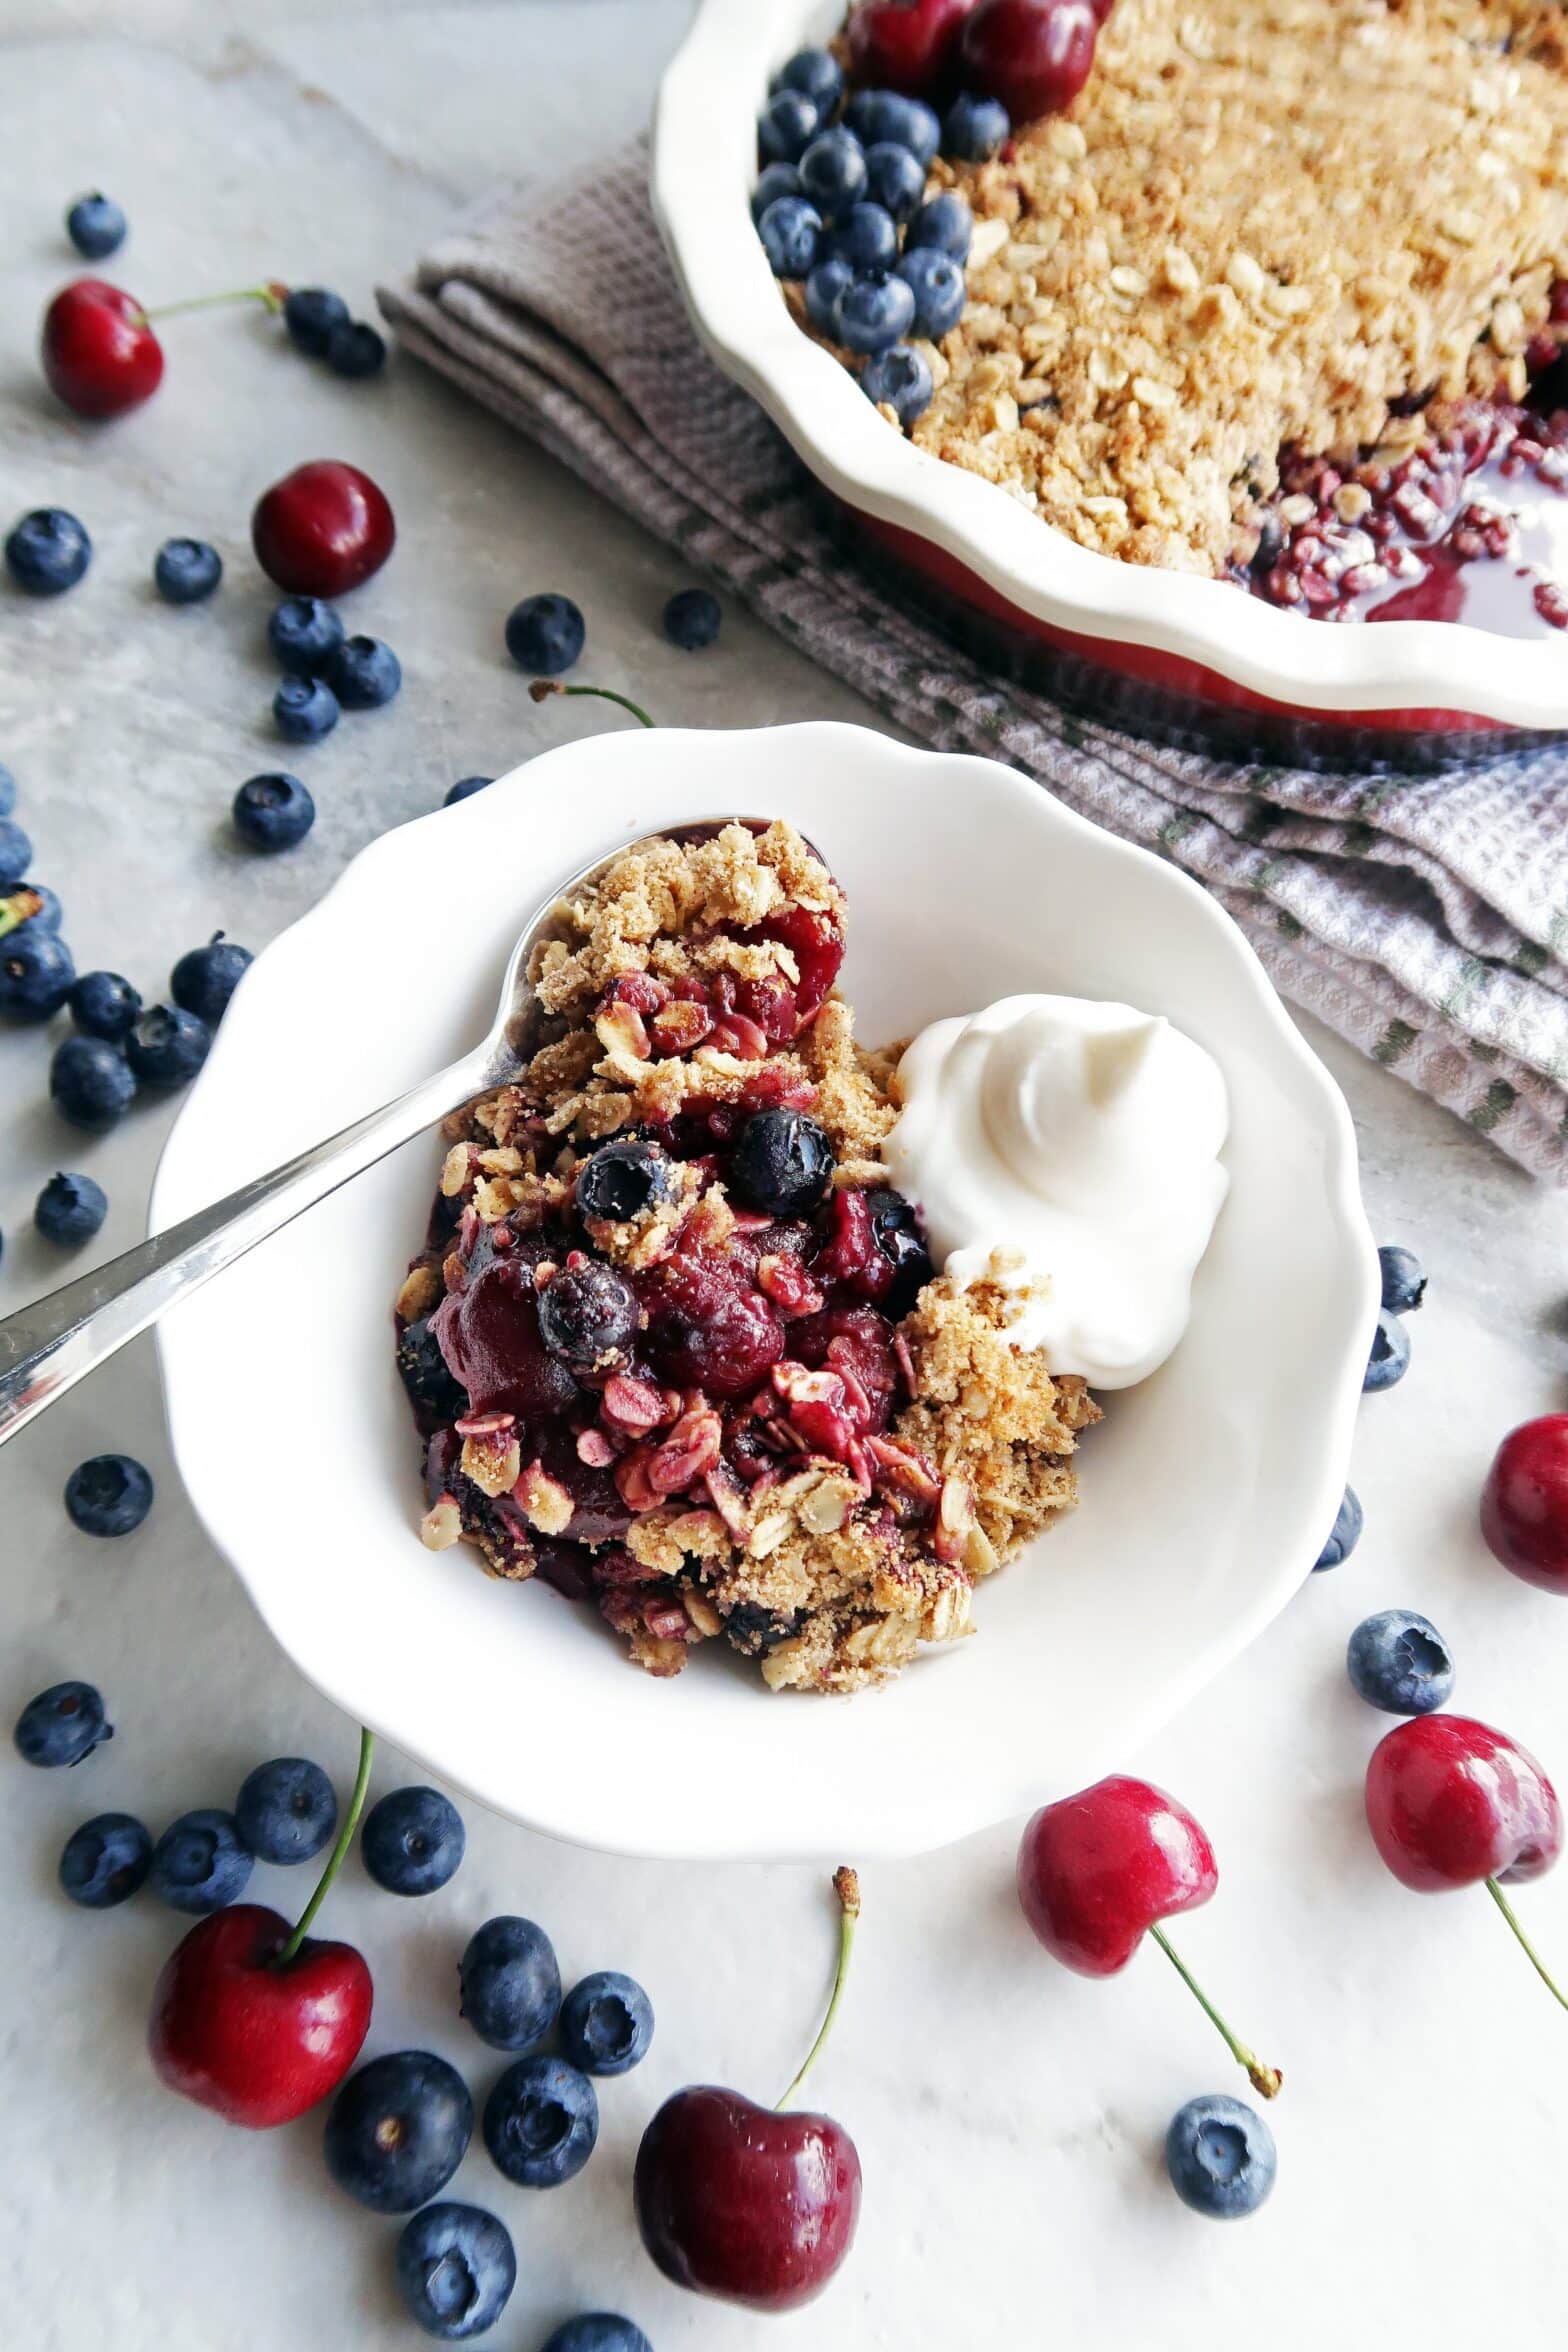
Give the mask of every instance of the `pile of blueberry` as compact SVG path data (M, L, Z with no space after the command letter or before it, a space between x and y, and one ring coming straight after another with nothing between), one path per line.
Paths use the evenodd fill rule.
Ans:
M1376 1393L1397 1384L1409 1367L1412 1346L1404 1318L1422 1306L1426 1288L1426 1275L1416 1254L1401 1245L1383 1245L1378 1252L1381 1277L1380 1310L1363 1382L1363 1392ZM1316 1571L1337 1568L1351 1555L1364 1529L1363 1509L1355 1490L1347 1485L1331 1531L1315 1565Z
M283 302L283 319L292 343L306 356L323 359L331 371L343 378L362 378L378 373L386 360L386 341L371 324L352 319L348 305L337 292L319 286L290 289Z
M402 684L401 664L386 643L369 635L348 636L337 610L321 597L298 595L285 598L269 616L267 648L283 673L271 707L279 735L295 745L319 742L334 729L342 712L382 708L395 698ZM308 830L315 811L302 787L296 787L309 814L282 840L265 826L255 827L242 810L243 790L235 805L235 825L253 846L267 849L287 846Z
M859 380L869 399L892 409L902 427L911 426L929 404L934 386L929 362L909 337L937 343L957 325L966 300L965 268L973 226L968 204L953 190L926 197L928 171L937 154L976 163L996 154L1011 134L1007 111L996 99L959 95L943 120L923 101L889 90L861 89L846 95L842 70L828 51L807 48L790 58L775 77L757 126L760 174L752 199L752 214L775 277L802 284L806 313L819 332L863 361Z

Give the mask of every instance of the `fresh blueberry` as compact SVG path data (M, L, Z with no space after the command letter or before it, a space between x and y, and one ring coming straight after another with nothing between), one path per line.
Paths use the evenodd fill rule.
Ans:
M866 146L887 142L908 149L922 166L929 166L939 150L942 126L935 112L923 102L889 90L865 90L852 94L845 110L845 120Z
M469 2021L481 2040L493 2048L515 2052L528 2050L541 2041L554 2025L561 2006L561 1980L554 1950L544 1930L525 1918L503 1914L484 1923L469 1940L459 1964L460 2014Z
M901 224L909 220L922 202L926 181L925 167L907 147L887 141L879 141L866 149L866 198L886 210L895 221Z
M206 1024L185 1010L158 1004L142 1012L125 1040L126 1056L134 1076L141 1083L159 1087L173 1087L187 1083L204 1064L213 1038Z
M648 1996L634 1980L619 1972L599 1972L586 1977L568 1993L562 2005L560 2020L561 2045L568 2059L588 2075L617 2076L629 2072L645 2056L653 2038L654 2018Z
M758 177L750 201L751 212L754 225L759 224L763 214L774 201L786 196L800 196L802 192L799 173L792 164L776 163L767 166Z
M351 320L335 324L328 333L324 355L329 369L343 379L364 379L378 373L384 365L387 353L385 340L375 327L366 322Z
M1398 1316L1383 1312L1379 1317L1363 1379L1363 1390L1367 1392L1383 1391L1398 1383L1409 1367L1411 1344L1405 1325Z
M746 1206L775 1216L806 1217L828 1196L836 1163L833 1148L823 1128L812 1118L796 1110L769 1109L753 1113L742 1127L730 1154L729 1174L734 1191Z
M2 818L0 822L0 886L10 889L23 880L32 861L33 845L25 830L12 818Z
M350 315L347 303L333 290L312 286L292 289L284 299L283 316L288 334L298 349L312 357L325 355L328 339L333 330L349 323Z
M81 1824L67 1840L58 1865L58 1882L71 1901L89 1910L105 1910L116 1906L138 1892L148 1873L152 1851L151 1835L140 1821L124 1813L108 1812Z
M1211 2095L1190 2100L1173 2118L1166 2135L1165 2160L1171 2182L1181 2200L1197 2212L1216 2219L1237 2218L1253 2212L1264 2200L1273 2186L1277 2160L1274 2140L1268 2126L1249 2106L1227 2095Z
M450 807L487 788L496 779L486 776L469 776L457 780L449 789L444 798L443 806Z
M1427 1284L1427 1278L1419 1260L1410 1249L1397 1245L1383 1245L1378 1252L1382 1283L1381 1304L1384 1311L1398 1316L1416 1311L1422 1305Z
M471 2141L474 2117L471 2097L460 2075L447 2061L427 2051L407 2050L383 2055L357 2070L339 2090L328 2115L324 2137L325 2166L336 2184L363 2205L379 2213L409 2213L436 2195L453 2176Z
M175 963L170 978L171 994L176 1005L203 1021L210 1029L217 1027L243 974L253 959L250 951L218 931L206 945L188 951Z
M768 207L757 227L773 274L780 279L799 280L809 275L818 255L823 223L817 209L803 197L781 197Z
M79 253L90 260L102 260L116 251L124 241L128 230L127 217L119 204L99 190L78 198L68 210L65 224L69 238Z
M905 250L931 248L948 253L961 263L967 259L972 238L973 218L966 200L955 191L946 191L922 205L909 224Z
M463 1859L466 1840L462 1819L447 1797L427 1786L408 1786L383 1796L367 1815L361 1835L363 1861L370 1876L387 1891L410 1897L428 1895L448 1883Z
M159 1838L153 1850L149 1875L155 1892L174 1909L201 1917L229 1906L244 1892L253 1868L253 1857L241 1840L233 1815L218 1808L197 1808L177 1818Z
M89 1176L58 1171L38 1194L33 1222L41 1236L57 1246L74 1247L92 1238L99 1231L107 1213L107 1198L100 1186Z
M1444 1706L1452 1693L1455 1671L1452 1655L1435 1626L1422 1614L1392 1608L1366 1618L1352 1631L1347 1650L1347 1672L1354 1689L1367 1703L1382 1711L1404 1716L1422 1715Z
M0 765L0 816L9 816L15 807L17 793L17 789L14 777L10 770Z
M590 2313L574 2318L555 2330L542 2348L542 2352L652 2352L652 2346L643 2331L623 2316L604 2313Z
M845 260L855 274L882 274L892 269L899 255L898 229L891 214L877 203L855 203L825 235L822 249L825 256Z
M856 274L847 261L831 257L817 262L805 280L805 301L808 315L820 331L836 341L838 337L838 304Z
M147 1469L133 1457L113 1452L88 1458L71 1472L63 1492L67 1515L81 1532L100 1538L118 1538L136 1530L146 1519L154 1498L154 1483Z
M344 639L344 624L333 607L321 599L305 596L286 598L275 607L268 621L267 640L270 654L286 674L302 677L330 675L335 656Z
M340 713L339 701L333 692L321 679L286 676L279 682L274 695L272 709L276 730L285 741L296 744L312 744L324 740L337 724Z
M100 969L81 975L71 986L67 1002L76 1027L87 1035L110 1041L122 1040L134 1024L143 1004L139 993L123 976Z
M235 1802L234 1815L242 1841L257 1858L278 1865L292 1865L312 1860L330 1842L338 1819L337 1799L330 1778L320 1766L302 1757L278 1757L255 1767L244 1779Z
M101 1132L114 1124L129 1106L136 1093L136 1080L124 1057L114 1044L93 1036L72 1035L59 1044L51 1061L49 1090L57 1110L70 1124L89 1132Z
M223 570L222 558L210 544L191 538L170 538L159 548L154 567L154 581L158 594L170 605L183 606L203 601L214 593L220 582Z
M841 126L822 132L804 151L797 166L804 194L825 217L838 217L859 202L866 187L866 166L864 150L853 132Z
M1339 1567L1354 1550L1363 1530L1364 1518L1362 1506L1354 1490L1347 1485L1340 1503L1333 1526L1314 1565L1314 1573Z
M705 650L717 640L721 627L722 613L718 598L708 589L692 588L673 594L665 606L662 618L663 633L671 643L683 650Z
M793 90L808 98L817 108L821 119L827 120L838 105L844 90L844 76L837 61L825 48L807 47L793 54L771 79L770 92L775 95L784 90Z
M90 537L78 519L64 509L50 508L31 511L18 521L5 541L5 560L14 584L24 593L41 598L59 595L77 584L88 569L92 552Z
M516 2280L516 2259L510 2235L498 2218L478 2208L450 2201L430 2204L414 2214L400 2232L395 2249L395 2273L400 2294L411 2316L427 2334L445 2340L465 2340L486 2332L502 2314Z
M994 157L1011 135L1011 121L1006 108L994 98L962 93L952 102L942 127L942 152L955 160L979 163Z
M40 930L59 932L63 911L57 892L39 880L30 877L9 886L0 885L0 937L28 922L35 923Z
M902 1194L891 1188L874 1188L865 1195L877 1248L895 1270L892 1284L880 1303L883 1311L896 1321L912 1308L921 1289L933 1278L934 1269L922 1228L914 1208Z
M0 1014L14 1022L45 1022L66 1002L76 971L68 949L55 933L30 924L0 943Z
M639 1137L614 1137L597 1148L577 1172L574 1200L579 1214L586 1219L616 1223L632 1222L656 1204L672 1198L675 1178L669 1158L655 1142Z
M42 1768L74 1767L114 1733L106 1719L102 1697L93 1685L80 1681L67 1681L48 1688L29 1701L15 1725L14 1740L18 1752L27 1763Z
M357 635L347 638L338 651L331 669L331 684L343 709L360 710L382 707L396 697L402 683L401 665L392 649L381 640L367 635Z
M965 307L967 291L964 269L953 255L932 247L922 247L906 254L898 264L898 275L909 284L915 298L915 325L917 334L931 341L939 341L957 325Z
M821 126L820 109L799 91L785 89L771 99L758 118L758 160L763 166L777 161L796 165Z
M570 598L556 593L540 593L524 599L512 608L504 625L507 652L518 667L540 676L555 677L572 667L583 651L586 633L582 612Z
M297 779L283 772L252 777L237 790L231 811L236 830L251 847L268 853L295 846L309 831L315 820L315 805L306 787Z
M539 1332L546 1346L574 1372L584 1376L610 1368L623 1359L644 1320L637 1298L625 1276L604 1261L591 1258L557 1272L538 1298Z
M913 290L902 276L857 278L845 291L838 305L839 340L849 349L867 355L887 350L904 338L914 326L916 304Z
M901 428L911 428L929 405L935 391L930 368L923 354L909 346L899 345L870 357L859 378L862 391L877 407L890 406Z
M485 2146L501 2173L518 2185L542 2189L558 2186L575 2176L590 2159L598 2134L598 2101L592 2082L580 2070L558 2058L537 2054L519 2059L498 2078L486 2101L482 2120Z

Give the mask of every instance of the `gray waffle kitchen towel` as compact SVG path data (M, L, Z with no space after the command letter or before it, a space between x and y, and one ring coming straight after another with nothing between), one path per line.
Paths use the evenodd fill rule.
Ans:
M501 195L469 215L380 304L403 344L539 442L919 740L1009 760L1087 817L1170 858L1204 883L1239 922L1283 993L1470 1123L1532 1172L1568 1181L1568 750L1548 750L1433 779L1322 775L1152 747L991 676L930 626L891 607L825 532L782 437L698 347L650 216L642 145L572 188Z

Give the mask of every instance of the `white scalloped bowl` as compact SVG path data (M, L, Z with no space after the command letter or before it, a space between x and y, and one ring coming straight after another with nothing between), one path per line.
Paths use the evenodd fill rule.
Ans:
M1077 689L1135 724L1142 710L1160 732L1192 711L1244 741L1377 752L1498 749L1512 737L1568 728L1568 640L1510 640L1465 623L1408 622L1336 627L1302 620L1222 582L1120 562L1080 547L994 485L915 446L880 419L847 370L792 323L750 221L748 198L756 176L754 122L771 71L802 43L830 36L845 15L843 0L705 0L659 91L651 187L655 212L697 331L716 362L761 404L864 542L919 581L924 598L989 654Z
M1376 1263L1359 1202L1350 1118L1232 922L1177 870L1081 821L1005 766L910 750L868 730L817 724L747 733L637 732L585 740L536 760L476 797L384 836L248 972L167 1146L153 1191L153 1228L171 1223L436 1070L483 1033L517 925L557 880L636 833L735 809L787 817L822 847L849 897L847 989L872 1040L1029 988L1119 998L1167 1014L1218 1057L1232 1100L1231 1187L1179 1350L1150 1382L1117 1396L1083 1448L1081 1508L977 1594L977 1637L922 1657L893 1687L846 1701L768 1694L755 1670L713 1642L671 1683L639 1675L594 1613L541 1586L489 1580L466 1547L433 1556L419 1543L418 1445L394 1369L390 1303L423 1231L443 1148L434 1135L407 1146L184 1303L159 1335L174 1453L198 1513L286 1652L342 1708L496 1810L576 1843L646 1855L863 1858L932 1848L1131 1760L1140 1741L1266 1624L1307 1575L1338 1506L1376 1301ZM451 895L443 925L431 874Z

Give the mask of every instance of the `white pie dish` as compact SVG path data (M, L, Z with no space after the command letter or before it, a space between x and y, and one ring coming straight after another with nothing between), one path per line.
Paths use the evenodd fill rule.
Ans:
M286 1652L323 1692L462 1790L538 1829L597 1848L661 1856L863 1858L929 1849L1132 1760L1140 1741L1264 1626L1307 1575L1338 1505L1376 1301L1376 1263L1359 1200L1350 1117L1230 919L1175 869L1087 824L1000 764L915 751L855 727L816 725L742 733L632 732L576 743L368 847L320 904L263 952L245 979L167 1145L154 1186L152 1227L163 1228L438 1068L483 1033L517 924L553 883L620 839L734 808L787 817L821 847L849 897L848 993L871 1040L1028 988L1118 998L1170 1015L1218 1059L1231 1096L1230 1195L1196 1285L1189 1332L1155 1378L1117 1396L1084 1447L1079 1511L977 1593L977 1638L923 1657L889 1689L846 1701L768 1694L753 1668L707 1644L672 1684L638 1674L593 1612L542 1587L491 1581L466 1547L435 1556L419 1544L418 1444L393 1366L390 1302L422 1232L442 1153L435 1135L412 1144L304 1217L179 1308L159 1334L173 1451L197 1511Z
M798 46L829 37L844 19L844 0L705 0L661 87L654 135L652 189L655 212L697 331L716 362L761 404L830 497L952 613L970 616L1008 652L1036 643L1142 691L1260 722L1306 724L1309 741L1347 732L1419 742L1506 730L1551 731L1568 727L1568 639L1510 640L1465 623L1421 621L1337 627L1306 621L1222 582L1118 561L1078 546L996 486L915 446L880 419L850 374L791 321L751 223L748 200L756 175L754 121L771 73Z

